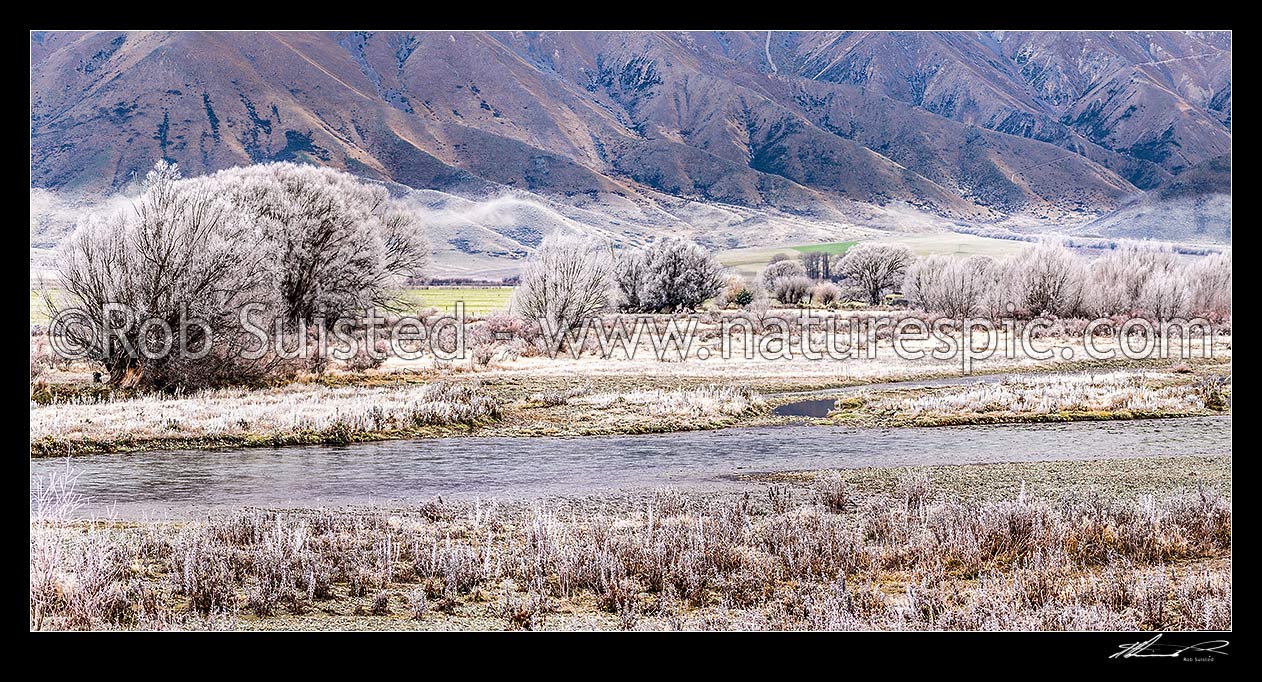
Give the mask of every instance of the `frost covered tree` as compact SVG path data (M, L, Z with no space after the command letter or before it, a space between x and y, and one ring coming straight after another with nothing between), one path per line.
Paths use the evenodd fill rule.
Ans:
M722 267L708 250L692 242L678 239L670 239L655 243L644 253L645 271L642 280L644 284L640 297L642 307L646 310L658 312L671 312L697 308L705 301L717 295L723 287Z
M1188 312L1191 298L1188 286L1181 271L1165 271L1156 274L1148 278L1140 295L1141 309L1155 320L1164 321L1185 317Z
M1018 309L1017 292L1017 277L1015 269L1010 261L993 262L989 270L990 279L983 288L978 304L980 313L993 320L997 320L1014 315Z
M642 309L641 293L644 287L646 268L645 252L640 249L624 249L612 255L612 270L611 275L620 308L629 311L638 311Z
M951 261L949 257L938 255L932 255L916 259L908 267L904 280L902 292L912 306L931 312L941 312L942 275L944 270Z
M782 303L793 305L802 302L809 301L813 289L814 281L803 275L791 275L778 278L773 283L772 295Z
M1182 269L1177 256L1168 248L1146 246L1137 244L1124 244L1089 263L1083 294L1083 308L1087 314L1101 316L1133 314L1142 307L1142 297L1148 280L1155 275L1174 274Z
M107 214L86 216L59 250L60 284L67 295L52 310L78 309L83 318L58 330L86 352L87 359L103 365L114 385L160 389L215 382L226 363L241 331L234 316L240 304L267 297L267 242L257 226L243 218L213 185L203 180L181 180L177 166L161 161L146 175L142 191L131 208ZM159 326L141 326L150 319L175 331L187 319L203 320L209 329L190 325L188 347L198 352L208 342L215 350L206 357L193 361L162 351ZM237 368L236 374L252 375L248 368Z
M930 312L936 312L954 318L968 317L987 311L986 297L999 280L998 266L992 259L982 256L961 258L933 255L918 259L908 268L903 291L912 304Z
M555 232L546 237L528 260L511 303L512 310L524 318L539 324L548 332L563 332L576 328L587 318L599 313L609 307L613 265L609 254L593 241L578 235Z
M993 259L983 256L973 256L963 259L954 259L943 274L942 312L946 315L956 318L973 316L983 311L985 297L988 290L997 283L997 266Z
M1014 298L1018 306L1031 315L1051 314L1061 316L1073 315L1079 310L1086 277L1086 269L1083 261L1059 243L1047 241L1024 251L1008 262L1013 274Z
M800 262L786 259L772 262L764 268L760 276L760 281L763 289L768 292L773 292L776 280L786 277L797 276L806 276L805 270Z
M208 177L207 182L239 208L242 215L259 226L273 250L269 268L288 323L311 322L320 317L330 321L372 307L387 307L392 297L392 287L418 271L426 261L429 249L407 206L391 199L384 187L359 181L351 175L329 168L289 163L272 163L225 170Z
M841 296L841 291L838 286L830 282L825 281L815 285L810 295L811 301L821 306L829 306L839 301Z
M1138 307L1138 295L1142 289L1142 279L1140 288L1133 288L1129 281L1133 273L1130 263L1115 250L1094 260L1088 267L1087 281L1083 295L1084 312L1094 316L1107 316L1132 312Z
M657 242L645 249L625 251L614 255L613 279L623 310L644 312L674 312L698 307L705 301L718 295L723 288L722 267L708 250L692 242L679 239L669 239Z
M1230 313L1231 257L1218 254L1189 262L1179 258L1169 247L1127 243L1092 260L1071 251L1060 244L1049 242L1038 245L1003 263L979 256L962 259L934 255L918 259L908 268L903 291L915 306L954 317L982 314L996 318L1015 313L1031 315L1041 314L1106 316L1143 314L1151 317L1197 315L1219 319Z
M175 165L160 161L146 177L133 206L110 214L87 216L59 253L62 285L69 294L64 306L81 308L96 319L73 334L85 334L88 327L132 330L131 349L99 339L89 355L108 369L112 382L161 389L256 381L279 368L274 358L244 359L239 351L249 345L238 314L246 303L262 304L255 324L311 322L317 317L350 314L388 299L390 283L422 265L426 255L425 242L407 210L391 201L383 188L362 183L343 172L289 164L273 164L235 169L197 178L182 179ZM173 330L187 329L193 349L208 339L210 351L202 356L167 352L163 358L145 358L136 344L156 342L156 331L138 326L143 319L165 320ZM181 315L206 322L206 340L201 326L179 324ZM120 304L132 313L101 313L105 304Z
M913 259L911 251L905 247L879 244L861 244L849 249L837 263L836 272L862 293L869 304L875 305L881 302L883 294L901 286L907 269Z
M1215 254L1199 258L1186 268L1185 272L1189 288L1189 307L1193 313L1212 319L1220 320L1230 315L1232 310L1232 265L1230 253L1226 254Z

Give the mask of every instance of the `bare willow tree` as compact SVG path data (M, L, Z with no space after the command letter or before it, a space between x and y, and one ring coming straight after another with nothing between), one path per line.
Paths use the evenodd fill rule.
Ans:
M247 218L256 222L275 250L269 269L288 324L311 323L321 317L330 325L334 319L372 307L387 307L391 302L395 284L418 271L426 261L429 249L411 213L400 202L392 201L384 187L359 181L351 175L329 168L289 163L273 163L221 171L210 177Z
M902 292L912 305L929 312L941 312L943 307L941 299L943 272L952 260L948 257L939 255L931 255L926 257L916 259L907 269Z
M811 296L815 282L808 277L801 275L792 275L777 278L773 284L773 289L770 293L779 301L786 304L793 305L810 301Z
M832 276L831 268L832 258L831 254L824 251L808 251L803 253L798 257L804 269L806 276L814 280L829 280Z
M1229 253L1224 254L1220 253L1202 257L1186 268L1190 299L1189 305L1194 313L1214 319L1223 319L1232 313L1232 261Z
M1167 274L1181 275L1182 267L1177 256L1167 247L1158 247L1135 244L1125 244L1106 253L1090 263L1083 293L1084 312L1095 315L1133 314L1143 308L1143 296L1149 279L1155 276Z
M285 163L224 171L207 177L182 179L175 165L161 162L149 173L131 210L104 216L89 216L63 246L60 265L62 285L69 295L61 306L82 309L87 319L62 331L87 343L89 357L105 366L113 383L163 389L256 381L284 366L271 352L253 353L261 343L241 323L240 313L247 304L258 304L252 322L272 330L272 321L311 323L316 317L346 314L387 299L387 287L394 279L419 267L426 255L425 244L409 214L389 200L383 188L361 184L346 173ZM184 347L198 352L170 351L146 355L141 349L182 333L190 335ZM146 320L164 320L171 333L141 323Z
M647 268L647 259L644 249L624 249L611 255L612 263L611 276L618 299L618 304L621 309L629 311L638 311L642 309L641 293L643 289Z
M841 295L841 291L839 287L831 282L825 281L816 284L811 291L810 298L812 302L818 305L826 307L831 305L840 301Z
M511 304L512 310L526 319L537 323L547 332L563 332L576 328L583 320L599 313L609 307L612 267L610 256L596 242L577 235L555 232L546 237L529 259Z
M1144 272L1136 287L1132 285L1132 279L1136 273L1128 259L1122 254L1115 251L1095 259L1088 267L1087 281L1083 296L1083 308L1086 313L1097 316L1106 316L1115 314L1130 313L1137 309L1143 281L1148 277Z
M992 259L982 256L962 258L935 255L917 260L908 268L902 293L915 305L927 311L938 312L953 318L969 317L987 311L986 300L987 293L998 283L998 267Z
M237 339L232 331L235 311L242 303L267 296L267 242L255 225L243 219L211 183L181 179L177 167L161 161L146 177L142 192L131 209L107 215L88 216L60 249L60 283L67 296L52 306L54 314L73 308L79 312L59 330L85 351L87 358L104 366L113 384L165 388L216 378L223 373L253 375L254 367L229 367ZM173 331L185 327L189 336L185 346L194 354L209 351L199 359L162 351L158 334L167 334L160 324ZM206 324L186 324L195 319Z
M762 270L760 280L763 290L770 292L774 290L776 280L786 277L806 277L805 267L798 261L783 259L777 261L773 261Z
M992 258L976 255L961 260L957 259L947 268L943 278L944 283L943 308L944 313L953 317L966 317L986 312L986 298L990 289L998 285L1001 276L1000 267Z
M837 264L836 272L846 279L864 295L869 304L875 305L881 302L883 294L901 286L907 268L913 260L912 252L905 247L879 244L860 244L848 250Z
M1232 274L1230 254L1213 254L1189 260L1178 256L1168 246L1127 243L1090 263L1088 280L1083 295L1085 312L1094 315L1120 315L1143 314L1159 319L1167 319L1183 315L1198 315L1220 320L1231 314Z
M1019 306L1018 301L1018 278L1014 269L1008 261L994 263L990 270L991 280L983 290L979 302L979 312L993 320L997 320L1016 314Z
M916 259L907 271L903 287L907 298L919 308L956 317L983 313L994 318L1010 315L1144 315L1159 319L1194 315L1220 321L1231 314L1231 255L1215 254L1190 260L1178 257L1169 246L1129 243L1093 259L1073 252L1056 242L1044 242L1003 263L979 256L962 259L933 255Z
M722 267L708 250L692 242L680 239L666 239L655 243L646 249L615 255L613 278L620 297L623 309L644 312L672 312L696 308L719 293L723 287Z
M1186 316L1191 308L1191 294L1187 283L1181 271L1168 271L1159 273L1148 278L1141 293L1141 309L1155 320L1167 321Z
M1062 244L1050 241L1046 241L1022 252L1007 263L1013 270L1013 282L1017 289L1015 296L1019 306L1030 315L1050 314L1064 316L1079 312L1086 276L1085 263Z

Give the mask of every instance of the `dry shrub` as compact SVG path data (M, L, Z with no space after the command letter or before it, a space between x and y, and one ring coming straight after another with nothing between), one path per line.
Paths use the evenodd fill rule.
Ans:
M843 513L849 511L854 507L855 503L843 476L837 473L823 475L818 478L815 485L816 496L820 504L832 513Z
M816 483L806 504L795 506L787 484L769 489L766 507L743 496L697 501L676 490L658 490L634 509L579 516L546 508L438 502L396 511L245 511L213 516L182 528L105 526L86 533L71 524L75 500L63 482L41 483L32 502L31 613L33 626L43 629L220 627L242 606L262 619L307 610L320 599L350 595L365 616L389 614L391 594L407 594L407 615L414 619L489 614L515 629L542 629L551 613L593 605L611 614L620 628L1005 629L1223 628L1231 625L1230 567L1221 563L1231 550L1231 507L1225 497L1208 486L1165 499L1068 496L1056 500L1026 495L994 502L946 498L921 471L903 474L892 493L861 496L830 476Z

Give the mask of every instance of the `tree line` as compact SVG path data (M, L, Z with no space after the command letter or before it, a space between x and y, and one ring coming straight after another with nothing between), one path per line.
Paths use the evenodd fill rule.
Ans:
M77 308L87 317L60 330L87 351L86 358L104 367L112 384L158 390L257 382L303 369L275 349L244 353L258 339L241 328L240 310L252 303L253 324L282 336L300 334L371 308L389 308L397 285L421 275L429 253L423 229L406 203L390 195L386 188L332 169L285 162L229 169L198 178L183 178L175 165L159 161L128 208L86 217L59 249L62 300L50 303L54 316L63 308ZM519 317L564 331L601 312L674 313L698 309L710 301L729 307L774 300L784 305L833 307L848 302L879 306L895 292L917 309L953 317L1144 315L1159 319L1198 316L1220 321L1231 312L1231 260L1229 252L1191 258L1165 248L1127 243L1091 259L1049 239L1003 261L986 257L916 256L904 246L862 243L841 254L811 252L771 261L752 281L728 273L709 250L689 240L669 237L641 247L618 247L574 233L554 230L527 259L509 309ZM135 351L163 342L145 322L158 319L170 329L188 329L187 346L206 352L149 356ZM203 323L190 328L180 323L189 318Z
M934 255L916 257L907 247L876 243L858 244L841 255L807 252L794 259L780 256L767 265L752 282L725 273L713 255L695 243L673 237L642 248L616 250L580 235L556 233L546 238L528 262L512 306L522 316L563 329L577 325L582 318L606 310L667 313L699 308L707 301L742 306L763 298L787 305L833 306L850 301L872 306L886 303L890 294L900 294L909 306L950 317L1058 316L1073 317L1144 316L1165 320L1197 316L1219 321L1231 314L1231 260L1229 252L1193 258L1181 256L1168 247L1126 243L1091 259L1054 240L1045 240L1004 261L984 256L959 257Z

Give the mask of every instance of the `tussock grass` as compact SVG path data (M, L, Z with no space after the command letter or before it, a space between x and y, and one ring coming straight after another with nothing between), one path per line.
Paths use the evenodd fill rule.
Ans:
M913 417L1000 414L1046 415L1069 412L1195 413L1207 408L1203 393L1190 383L1170 384L1168 377L1149 372L1106 372L1102 373L1025 375L1009 377L1002 382L918 393L911 395L894 395L871 399L865 407L873 412Z
M476 383L437 382L432 384L378 387L358 386L330 387L318 384L293 384L270 390L220 389L179 397L154 395L97 402L73 400L31 408L30 429L32 443L43 443L47 452L58 452L76 444L110 441L142 442L146 440L250 438L282 440L294 434L319 434L327 441L349 440L356 435L385 434L430 426L472 424L499 418L500 404Z
M838 487L838 479L821 480L818 496L795 498L782 490L763 499L742 495L689 499L674 491L659 491L626 510L576 514L543 506L432 502L427 508L387 511L245 510L186 524L83 524L69 520L74 491L65 481L40 486L32 519L31 620L37 629L232 627L243 614L280 624L340 612L370 627L460 626L523 629L562 627L576 614L588 614L588 625L608 628L743 629L1229 629L1231 625L1231 506L1221 494L1206 487L1162 497L1121 498L1094 493L1050 498L1024 494L980 502L945 493L926 472L908 472L887 492L855 493Z
M766 406L765 399L748 387L716 386L705 386L696 388L672 390L659 389L630 391L617 393L603 393L571 398L570 402L602 409L628 406L653 416L704 417L738 416L762 410Z

